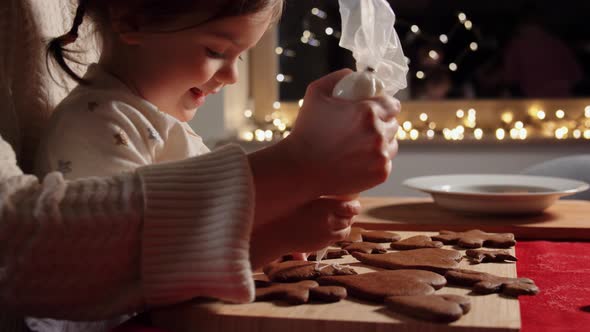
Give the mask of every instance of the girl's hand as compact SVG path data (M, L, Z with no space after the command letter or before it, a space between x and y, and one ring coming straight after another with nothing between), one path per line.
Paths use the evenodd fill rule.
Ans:
M291 134L287 138L293 158L306 173L317 195L339 195L359 192L370 188L385 181L391 170L391 159L396 155L398 146L395 138L399 127L396 118L401 108L399 101L391 96L380 96L360 101L348 101L332 97L332 91L335 84L350 72L350 70L340 70L324 77L310 84L307 89L303 104Z
M358 200L347 201L322 198L312 201L297 209L287 216L264 224L254 228L252 235L250 254L253 267L258 268L286 254L297 252L302 253L313 252L326 247L338 241L344 240L350 232L350 228L353 223L353 217L360 213L360 204ZM296 258L303 259L303 255Z

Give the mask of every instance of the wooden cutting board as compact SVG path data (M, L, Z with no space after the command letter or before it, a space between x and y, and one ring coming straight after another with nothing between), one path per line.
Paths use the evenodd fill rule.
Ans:
M222 332L335 332L434 331L518 331L520 327L520 314L518 299L503 297L497 294L483 295L469 295L470 289L448 286L437 291L436 294L456 294L469 296L472 302L472 310L459 320L450 324L437 324L415 320L393 312L380 305L352 299L348 299L337 303L323 304L317 303L294 306L289 306L279 302L259 302L238 305L215 302L193 302L157 310L152 315L153 322L159 327L172 331L185 332L191 331ZM471 265L464 259L460 267L508 277L516 277L516 263L490 263ZM341 259L325 261L345 264L356 262L353 266L360 274L381 269L360 264L350 255ZM396 232L404 238L419 234L431 235L437 233L419 232ZM257 275L258 279L264 275Z
M438 231L443 230L462 231L476 228L491 232L512 232L519 239L574 240L590 240L590 201L572 200L559 200L542 214L527 216L484 216L461 214L439 208L430 198L369 197L361 197L361 202L363 209L362 213L357 217L355 226L371 229L402 230L409 231Z

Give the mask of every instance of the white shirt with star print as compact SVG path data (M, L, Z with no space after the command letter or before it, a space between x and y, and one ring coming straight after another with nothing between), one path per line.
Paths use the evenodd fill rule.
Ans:
M83 177L115 175L134 170L138 167L161 162L180 160L210 152L202 140L188 125L167 114L160 111L154 105L134 94L119 80L103 70L98 64L92 64L84 78L91 84L78 86L57 106L41 144L36 162L36 174L42 176L53 171L60 171L66 179L74 179Z

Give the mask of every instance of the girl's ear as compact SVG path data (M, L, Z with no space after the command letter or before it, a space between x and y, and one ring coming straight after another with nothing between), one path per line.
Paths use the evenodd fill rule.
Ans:
M123 42L130 45L137 45L141 43L143 34L139 30L136 17L130 14L128 10L124 10L123 8L115 6L109 6L109 12L111 28L114 34Z

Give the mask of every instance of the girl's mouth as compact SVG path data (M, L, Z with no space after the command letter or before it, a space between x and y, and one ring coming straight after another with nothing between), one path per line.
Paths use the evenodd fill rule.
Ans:
M192 97L194 104L195 107L199 107L204 104L206 95L203 91L198 88L194 87L189 90L193 98Z

